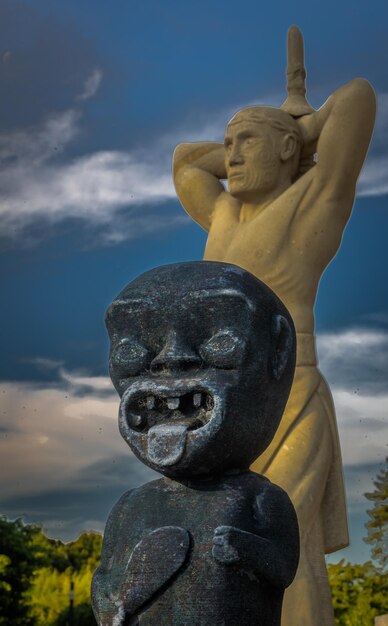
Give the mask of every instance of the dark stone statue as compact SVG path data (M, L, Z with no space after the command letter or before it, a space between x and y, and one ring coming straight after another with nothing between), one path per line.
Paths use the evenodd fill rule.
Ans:
M280 626L283 593L295 575L300 550L296 514L286 492L262 476L249 471L250 464L271 443L285 406L293 377L295 357L295 332L289 313L272 291L247 271L225 263L195 262L164 266L148 272L131 282L110 305L106 319L111 341L110 376L120 396L119 425L122 436L142 462L165 476L124 494L112 510L105 531L102 560L93 578L92 601L99 626Z

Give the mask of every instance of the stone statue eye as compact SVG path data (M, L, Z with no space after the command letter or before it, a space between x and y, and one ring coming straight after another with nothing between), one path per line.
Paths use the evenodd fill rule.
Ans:
M242 338L229 331L219 331L208 340L202 344L199 350L200 355L204 362L216 367L229 369L237 367L240 363L244 352L245 344Z
M122 378L135 375L147 367L148 364L151 359L148 351L142 343L134 339L127 338L120 341L118 345L113 348L110 357L110 367L116 377Z

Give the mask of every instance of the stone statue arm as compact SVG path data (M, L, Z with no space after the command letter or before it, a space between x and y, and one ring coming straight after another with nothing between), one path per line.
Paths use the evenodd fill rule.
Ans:
M343 219L347 220L353 203L356 183L368 149L373 129L376 111L376 101L373 89L365 79L357 78L335 91L323 106L317 111L309 115L305 115L298 120L303 135L305 150L314 151L315 147L318 155L318 162L314 170L314 176L315 184L322 188L323 197L332 200L335 207L341 206L344 213Z
M210 142L180 143L174 151L173 160L173 178L177 194L185 210L198 224L208 231L210 227L213 213L217 199L226 190L220 180L226 179L225 160L225 152L223 144Z
M278 487L268 482L268 484L255 500L253 513L258 525L258 533L247 532L232 526L220 526L215 529L213 540L213 557L226 565L236 565L260 579L264 579L270 584L283 589L290 585L296 573L299 557L299 538L298 525L295 511L286 493Z

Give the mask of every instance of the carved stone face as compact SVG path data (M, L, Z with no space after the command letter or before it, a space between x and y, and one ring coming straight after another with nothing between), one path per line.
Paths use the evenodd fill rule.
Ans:
M230 193L238 199L249 201L254 201L256 197L273 190L277 186L281 164L279 144L281 137L280 132L264 123L258 123L246 121L242 121L228 127L224 140L226 159L226 169Z
M161 267L144 274L128 285L107 310L107 325L111 339L110 374L121 399L119 418L120 432L135 453L144 463L166 475L176 477L190 477L246 468L269 444L275 432L287 399L292 380L295 354L295 342L292 322L286 309L269 289L246 271L228 264L209 262L191 262Z
M302 140L299 127L290 115L279 109L264 106L260 107L249 107L238 112L229 123L226 132L224 141L225 149L225 163L230 193L241 201L254 202L260 199L264 195L277 190L282 177L282 167L290 171L290 185L292 168L295 168L299 158L299 151ZM290 158L292 163L290 170Z

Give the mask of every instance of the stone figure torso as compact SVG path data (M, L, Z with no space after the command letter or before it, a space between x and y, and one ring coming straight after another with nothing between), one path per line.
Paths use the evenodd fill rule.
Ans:
M215 560L212 555L214 528L223 525L233 526L247 532L269 537L277 534L275 529L267 527L269 520L264 513L267 499L271 491L278 489L266 479L250 472L218 480L194 481L184 484L164 478L154 481L128 493L121 500L119 525L125 539L125 544L113 536L111 564L113 578L116 572L124 571L134 548L144 536L161 527L177 526L189 531L191 540L190 552L186 564L176 575L173 582L165 586L164 590L138 617L140 626L171 626L186 624L201 626L236 626L242 624L277 624L280 616L273 607L277 607L280 612L283 590L280 586L277 590L264 579L236 564L226 567ZM281 507L278 508L278 530L283 524ZM210 601L206 580L211 581L212 592ZM158 560L157 549L153 556Z

